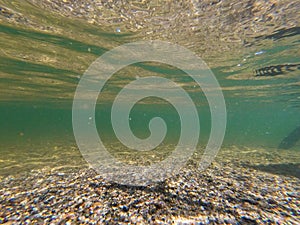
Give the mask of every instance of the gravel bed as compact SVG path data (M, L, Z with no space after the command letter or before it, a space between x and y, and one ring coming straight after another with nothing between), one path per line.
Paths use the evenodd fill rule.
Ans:
M191 164L183 169L181 173L169 179L162 183L141 187L124 186L107 182L92 170L88 168L70 172L58 172L36 171L23 176L2 178L0 185L0 224L7 224L148 224L260 224L264 223L271 224L299 224L300 205L299 196L299 179L294 177L280 176L261 172L257 170L227 163L221 165L214 163L210 168L201 173Z

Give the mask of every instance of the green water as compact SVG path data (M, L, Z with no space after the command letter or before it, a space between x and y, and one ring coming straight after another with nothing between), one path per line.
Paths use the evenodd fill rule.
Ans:
M199 33L188 34L178 28L178 40L162 36L146 35L147 31L157 29L150 26L140 30L131 30L121 23L116 23L99 25L88 23L83 19L64 16L56 12L47 12L40 6L28 1L21 2L0 1L0 8L5 7L20 13L32 22L15 21L1 11L0 30L0 102L0 174L6 175L48 167L53 168L66 166L75 167L84 164L74 138L72 126L72 103L75 90L81 76L91 63L105 52L124 43L140 40L162 39L185 46L203 58L212 70L221 86L225 99L227 111L227 128L221 151L232 147L271 150L277 149L281 141L300 125L300 72L299 67L278 76L264 77L254 77L253 70L267 66L300 62L300 44L299 27L295 27L296 32L289 32L290 27L281 28L286 35L270 37L278 32L279 28L262 35L249 35L250 45L232 42L220 42L212 36L218 32L209 32L206 41L196 41ZM208 104L201 90L192 79L178 69L161 64L141 63L122 69L112 77L99 97L95 117L98 131L106 145L111 147L112 152L117 151L114 145L119 146L111 125L110 112L113 99L123 86L136 79L136 77L159 76L171 79L180 84L190 95L197 107L201 128L198 148L203 149L208 141L211 119ZM178 113L169 103L156 99L146 99L132 109L130 123L133 133L141 139L149 136L148 124L151 118L158 116L162 117L168 125L168 132L162 146L176 145L180 134L180 125ZM300 140L287 150L279 151L293 151L298 154L300 146ZM44 30L39 26L50 27ZM263 54L255 54L261 50Z

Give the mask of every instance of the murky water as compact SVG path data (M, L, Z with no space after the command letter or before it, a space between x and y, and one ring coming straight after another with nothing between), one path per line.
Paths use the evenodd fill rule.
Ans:
M72 127L72 102L76 87L83 73L94 60L105 52L122 44L139 40L164 40L184 46L199 55L208 65L216 76L224 94L228 114L226 134L220 154L236 151L245 149L284 155L275 163L288 163L284 160L293 158L293 165L299 165L300 132L295 131L300 125L300 64L299 5L298 1L242 1L242 3L233 1L170 1L166 4L161 1L138 1L128 4L117 1L8 1L0 0L0 7L0 102L0 175L7 175L47 167L51 169L80 167L85 164L76 145ZM131 150L119 145L110 123L110 113L112 101L122 87L139 77L159 76L171 79L179 84L189 93L198 109L201 127L201 135L198 148L203 150L209 137L211 120L208 104L201 90L194 81L179 69L161 64L141 63L122 69L112 77L99 98L95 117L99 133L113 154L130 154ZM163 152L177 143L180 133L180 124L178 115L171 105L158 99L148 99L134 107L130 116L133 133L138 137L145 138L149 135L148 124L151 118L158 116L162 117L168 125L168 133L162 145L153 153L158 160L166 156L169 151Z

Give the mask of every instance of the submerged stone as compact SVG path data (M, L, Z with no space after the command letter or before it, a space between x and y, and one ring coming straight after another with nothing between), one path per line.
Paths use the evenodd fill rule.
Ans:
M300 139L300 126L299 126L290 133L281 141L278 147L280 149L289 149L293 147Z

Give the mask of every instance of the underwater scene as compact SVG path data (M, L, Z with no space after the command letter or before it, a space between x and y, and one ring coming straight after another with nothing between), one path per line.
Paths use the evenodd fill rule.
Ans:
M300 2L296 0L152 0L15 0L0 0L0 224L300 224ZM176 94L181 92L188 100ZM107 78L104 71L112 72ZM192 57L200 63L193 64Z

